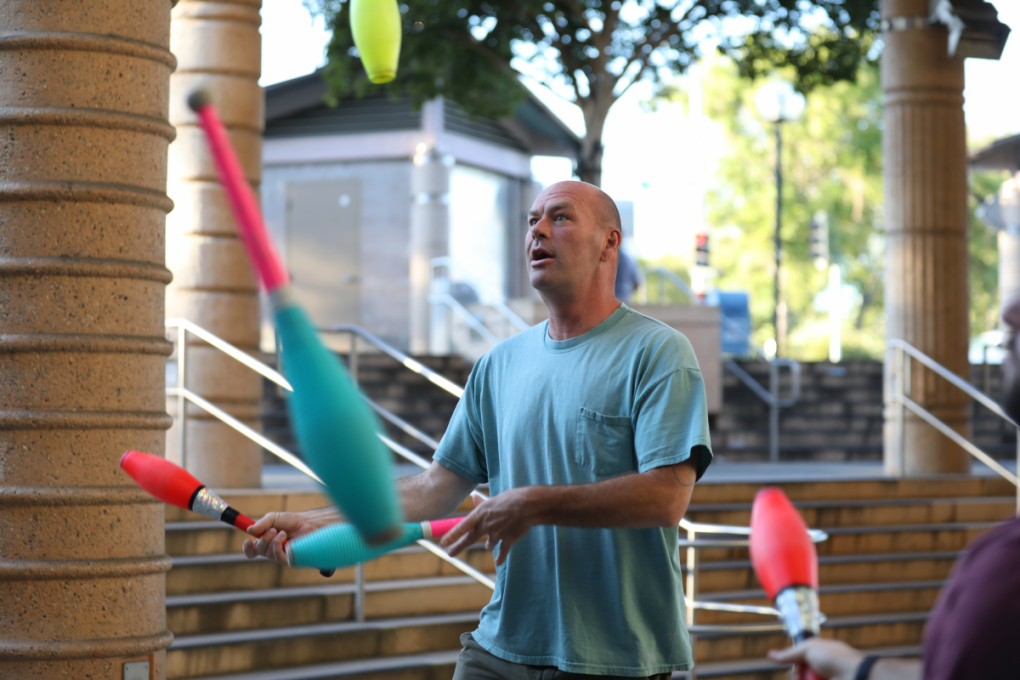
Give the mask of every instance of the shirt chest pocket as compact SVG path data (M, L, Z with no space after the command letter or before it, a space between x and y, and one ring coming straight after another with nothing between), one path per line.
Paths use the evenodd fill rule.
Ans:
M578 417L574 450L575 462L599 476L610 476L636 470L634 458L633 433L630 418L625 416L608 416L586 408L582 407Z

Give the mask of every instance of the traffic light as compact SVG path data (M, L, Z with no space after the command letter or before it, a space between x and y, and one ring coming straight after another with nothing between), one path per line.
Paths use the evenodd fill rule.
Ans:
M814 262L817 269L821 270L826 268L829 263L829 229L827 212L823 210L819 210L815 214L810 223L809 248L810 257Z
M696 251L695 262L696 266L709 267L709 245L708 234L704 232L700 232L696 234Z

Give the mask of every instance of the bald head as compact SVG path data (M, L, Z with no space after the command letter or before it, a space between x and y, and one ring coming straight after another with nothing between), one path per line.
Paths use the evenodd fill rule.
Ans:
M613 229L622 231L622 224L618 208L615 202L608 194L592 184L574 180L569 180L556 183L547 188L546 191L560 190L564 189L581 197L591 212L593 219L602 229L607 231Z

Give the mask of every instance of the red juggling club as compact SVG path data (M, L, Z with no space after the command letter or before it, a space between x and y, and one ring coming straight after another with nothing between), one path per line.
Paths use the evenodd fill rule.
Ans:
M768 597L774 604L788 634L797 643L819 634L821 617L818 596L818 563L816 550L805 523L782 490L775 488L762 488L756 495L752 506L750 542L750 554L754 570ZM818 676L807 667L801 667L801 677L807 680L818 680Z
M142 452L130 450L124 453L119 464L144 490L165 503L189 510L226 523L244 531L254 524L253 520L231 507L221 498L209 490L197 479L181 467L158 456Z

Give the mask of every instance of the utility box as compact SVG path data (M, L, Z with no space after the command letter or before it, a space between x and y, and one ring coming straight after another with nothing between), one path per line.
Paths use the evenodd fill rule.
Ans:
M662 322L684 334L691 343L697 357L705 385L709 415L717 415L722 409L722 375L720 327L721 319L719 307L695 305L632 305L632 309Z

